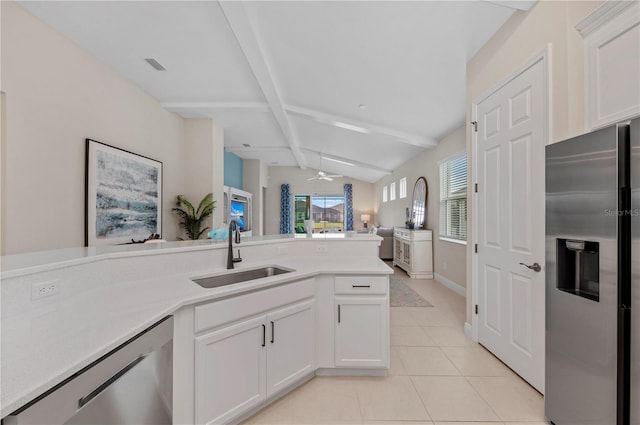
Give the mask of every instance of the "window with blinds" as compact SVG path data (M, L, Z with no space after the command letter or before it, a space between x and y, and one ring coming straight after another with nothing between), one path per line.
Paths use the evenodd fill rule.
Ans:
M439 165L440 179L440 227L439 232L440 238L449 239L466 243L467 237L467 169L466 154L464 152L441 161Z

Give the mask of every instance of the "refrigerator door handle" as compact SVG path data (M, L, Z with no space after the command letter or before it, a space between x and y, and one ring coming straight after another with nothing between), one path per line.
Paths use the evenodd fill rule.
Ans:
M542 269L541 265L536 262L531 265L527 265L527 264L521 262L519 264L524 266L536 272L540 272Z

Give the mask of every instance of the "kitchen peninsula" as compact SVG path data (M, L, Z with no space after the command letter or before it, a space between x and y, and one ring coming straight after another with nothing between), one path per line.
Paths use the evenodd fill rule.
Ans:
M174 423L204 423L233 421L255 412L277 397L318 374L356 374L384 375L389 366L389 307L388 276L393 271L378 259L379 236L347 233L342 235L283 235L245 238L240 245L243 261L235 264L236 270L226 270L227 242L204 241L163 243L102 248L79 248L2 257L2 359L1 418L12 413L166 316L174 316L172 415ZM254 326L265 332L267 323L271 326L270 343L256 344L253 354L264 359L265 368L257 371L257 376L245 376L248 369L239 364L230 373L246 373L237 382L260 383L260 393L244 400L242 388L236 388L236 398L225 397L223 403L217 393L226 389L213 377L221 367L228 375L233 365L215 363L214 359L229 347L218 343L222 334L227 341L239 327ZM250 270L266 266L276 266L287 269L288 273L207 289L193 283L192 278ZM308 325L303 335L286 334L288 317ZM41 297L33 292L47 283L51 293ZM311 350L306 351L295 345L310 342ZM278 355L291 355L286 362L278 361ZM281 330L274 344L274 330ZM234 352L222 353L234 359ZM370 331L361 332L365 324Z

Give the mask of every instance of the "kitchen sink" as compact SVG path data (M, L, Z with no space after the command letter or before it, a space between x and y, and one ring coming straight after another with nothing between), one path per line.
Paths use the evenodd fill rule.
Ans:
M294 270L273 266L269 266L260 268L233 272L217 275L193 279L192 280L203 288L214 288L233 284L253 280L282 274L292 272Z

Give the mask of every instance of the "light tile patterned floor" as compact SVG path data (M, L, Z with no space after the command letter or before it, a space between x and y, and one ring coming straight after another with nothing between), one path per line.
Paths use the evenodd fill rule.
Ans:
M480 423L487 425L545 425L543 397L484 348L468 339L463 332L465 317L465 299L433 280L411 279L401 270L396 268L395 274L435 306L433 307L391 307L391 368L388 376L383 378L363 377L316 377L247 420L245 424L390 424L468 425Z

